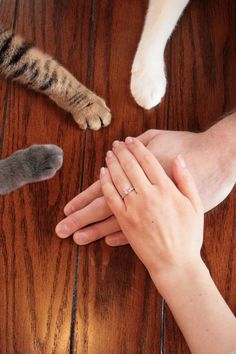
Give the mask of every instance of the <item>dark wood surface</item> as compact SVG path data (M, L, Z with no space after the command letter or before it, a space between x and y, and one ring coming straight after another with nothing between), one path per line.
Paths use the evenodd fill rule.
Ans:
M78 191L84 189L98 177L99 168L104 164L104 155L115 138L121 139L128 135L137 135L150 128L156 128L199 131L205 129L224 112L236 107L236 50L235 45L236 23L236 5L233 0L217 1L193 0L182 17L166 49L168 88L165 98L157 108L148 112L135 105L129 90L130 68L142 27L147 2L139 1L80 0L18 1L0 0L0 19L4 25L13 28L61 61L78 79L105 98L113 113L113 121L111 126L98 132L80 132L70 116L59 109L46 98L17 85L1 80L0 93L1 132L0 143L3 158L20 148L36 143L56 143L63 148L65 156L63 167L53 180L24 187L18 191L0 199L0 353L21 354L41 353L114 354L184 354L190 352L171 314L152 284L146 271L128 247L112 249L100 241L88 246L77 248L70 239L61 241L54 234L54 226L63 216L63 207ZM207 215L203 255L215 281L232 310L236 312L236 211L235 191L223 203Z

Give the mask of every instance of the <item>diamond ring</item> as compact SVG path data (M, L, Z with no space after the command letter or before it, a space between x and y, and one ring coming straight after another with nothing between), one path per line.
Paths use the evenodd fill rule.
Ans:
M127 195L133 191L135 191L134 187L130 186L131 187L127 187L123 189L124 194L122 198L124 201L124 199Z

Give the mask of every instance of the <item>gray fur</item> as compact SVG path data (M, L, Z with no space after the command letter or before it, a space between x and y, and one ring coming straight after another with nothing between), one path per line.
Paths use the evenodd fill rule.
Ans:
M55 145L49 144L44 145L33 145L23 150L18 150L6 159L0 161L0 195L4 195L11 192L28 183L32 183L42 181L53 177L57 171L62 166L63 160L63 153L62 149Z

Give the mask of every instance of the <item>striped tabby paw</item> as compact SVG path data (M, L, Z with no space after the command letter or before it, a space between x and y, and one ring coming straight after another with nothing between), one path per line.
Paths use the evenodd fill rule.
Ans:
M85 129L89 128L92 130L98 130L103 127L105 127L109 125L111 121L111 111L106 105L104 100L92 93L88 96L87 100L90 101L83 107L72 113L73 116L76 122L79 126L81 129Z

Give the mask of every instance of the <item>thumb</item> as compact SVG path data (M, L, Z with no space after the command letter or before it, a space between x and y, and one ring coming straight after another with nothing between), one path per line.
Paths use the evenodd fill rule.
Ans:
M142 142L145 146L161 131L156 129L155 129L152 129L148 130L142 134L137 137L138 140Z
M178 155L174 161L173 164L173 174L174 180L177 185L178 188L183 195L188 198L197 212L201 212L203 209L201 200L195 183L193 177L190 172L187 168L184 160L182 156Z

